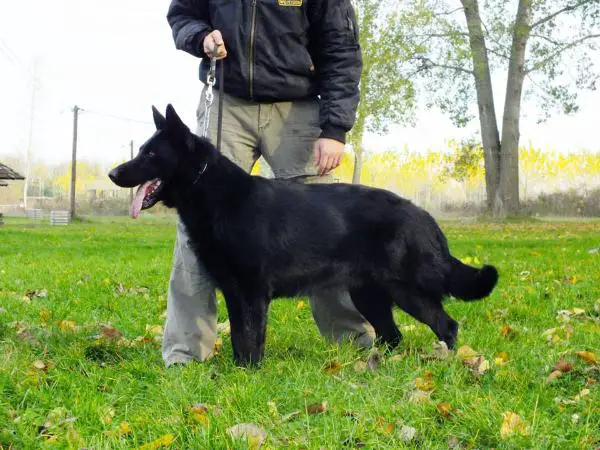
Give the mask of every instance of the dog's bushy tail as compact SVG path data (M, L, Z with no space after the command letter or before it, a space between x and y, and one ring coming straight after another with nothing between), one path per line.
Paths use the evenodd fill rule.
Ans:
M488 296L494 288L498 279L498 273L496 268L490 265L486 265L479 269L470 266L463 263L457 259L451 256L451 270L447 279L447 285L449 293L453 296L459 299L468 301L481 299Z

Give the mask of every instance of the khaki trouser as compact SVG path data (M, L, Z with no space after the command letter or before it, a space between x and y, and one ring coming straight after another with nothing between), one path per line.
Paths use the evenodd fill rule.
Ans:
M227 95L224 100L221 152L249 173L261 154L269 164L275 177L295 179L299 182L334 182L330 176L319 177L313 159L312 145L320 133L317 101L284 102L271 104L260 104L249 102ZM163 344L163 358L167 366L192 360L203 361L211 356L216 338L217 311L215 289L201 262L197 261L191 249L184 225L178 220L171 276L169 283L166 320ZM313 316L321 334L327 338L338 342L348 337L361 347L369 347L373 344L375 336L373 328L355 308L347 292L322 292L309 299ZM211 111L209 138L216 143L218 98L217 94ZM197 109L198 133L204 117L204 108L202 100Z

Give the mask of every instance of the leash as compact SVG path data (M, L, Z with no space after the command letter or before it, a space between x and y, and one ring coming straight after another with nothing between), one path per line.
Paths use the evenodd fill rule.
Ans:
M200 130L201 137L207 137L210 123L210 113L214 98L213 88L216 81L217 62L216 57L217 49L216 46L212 54L210 68L207 77L207 86L205 90L204 101L204 119L201 125ZM217 119L217 139L216 146L219 153L221 146L222 124L224 94L224 64L222 59L219 64L219 101Z

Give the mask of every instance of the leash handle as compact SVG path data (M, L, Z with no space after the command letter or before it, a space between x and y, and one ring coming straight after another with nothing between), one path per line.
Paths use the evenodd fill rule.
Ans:
M218 112L217 135L217 142L216 146L218 152L220 152L221 146L222 124L223 112L224 90L224 60L221 60L219 70L219 101Z

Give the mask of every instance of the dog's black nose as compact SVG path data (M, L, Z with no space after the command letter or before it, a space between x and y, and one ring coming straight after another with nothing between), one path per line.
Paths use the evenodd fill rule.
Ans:
M116 183L117 175L118 177L118 172L116 168L114 168L109 172L108 177L115 183Z

